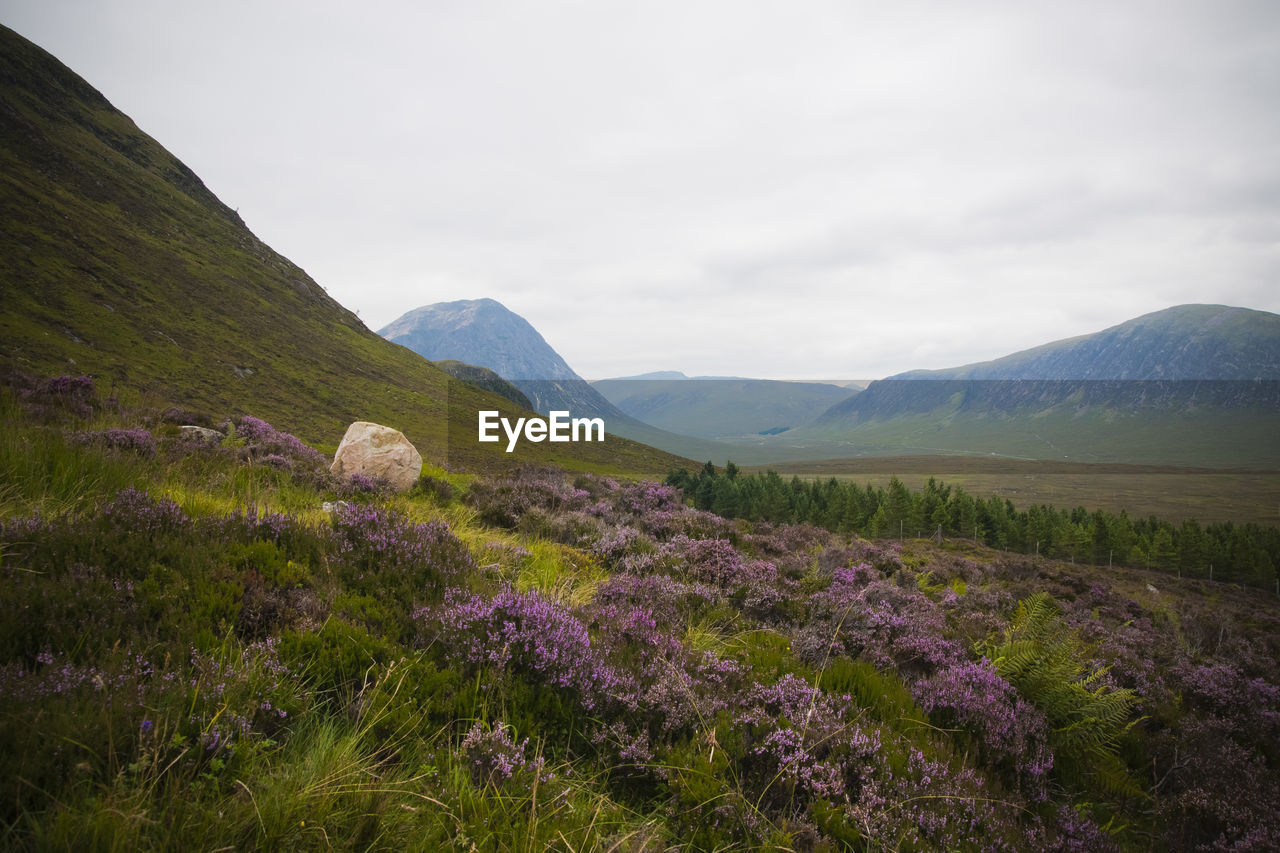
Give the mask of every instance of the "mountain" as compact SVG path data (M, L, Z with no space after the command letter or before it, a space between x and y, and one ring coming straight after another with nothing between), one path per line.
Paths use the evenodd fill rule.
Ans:
M534 409L544 414L553 410L569 410L574 416L598 417L619 422L624 416L577 375L529 322L493 299L482 298L432 304L409 311L377 332L384 338L407 348L432 361L454 360L487 368L514 385L532 401Z
M528 321L493 299L482 298L425 305L404 314L377 332L383 337L408 348L433 361L453 359L489 368L508 381L530 380L545 381L582 380Z
M914 371L872 383L865 391L828 409L801 438L839 440L865 453L975 453L1021 457L1207 466L1280 466L1280 448L1273 437L1280 433L1280 315L1216 305L1184 305L1143 316L1095 334L1055 342L991 361L946 370Z
M567 410L576 416L597 417L619 421L625 416L579 377L528 321L493 299L482 298L432 304L409 311L377 332L388 340L406 347L432 361L455 360L487 368L514 385L532 401L534 409L545 414L552 410Z
M102 94L46 52L9 29L0 26L0 336L0 376L17 372L35 375L87 374L127 404L175 404L220 415L251 413L320 446L333 448L353 419L373 420L400 428L429 460L476 468L530 461L659 477L682 460L611 436L604 444L524 444L514 459L497 446L477 443L477 409L517 410L509 401L456 381L417 355L374 334L296 265L271 249L185 165L112 106Z
M652 371L646 373L624 377L618 377L608 380L597 380L600 381L644 380L686 380L690 378L680 371Z
M532 401L534 409L544 414L554 410L569 411L573 417L602 417L608 433L625 437L684 457L725 461L731 449L699 438L675 434L642 422L622 412L575 372L528 321L491 298L435 303L409 311L379 331L383 337L433 361L455 360L488 368L512 384Z
M490 369L453 360L434 361L434 365L459 381L472 386L501 396L523 408L533 410L535 405L517 388Z
M834 404L849 397L853 392L847 388L823 383L749 379L685 378L682 373L679 379L641 378L600 380L592 383L593 387L625 413L654 426L678 433L706 438L731 440L745 436L779 434L811 422Z
M1150 313L1093 334L1057 341L990 361L941 370L916 370L889 378L909 379L1162 380L1231 380L1280 379L1280 314L1220 305L1188 304Z

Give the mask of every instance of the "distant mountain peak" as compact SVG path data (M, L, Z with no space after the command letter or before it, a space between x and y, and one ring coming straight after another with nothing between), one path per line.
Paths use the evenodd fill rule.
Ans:
M672 380L677 381L690 379L682 371L668 371L653 371L631 376L619 377L614 377L605 381L615 381Z
M454 360L488 368L509 381L583 381L528 321L490 297L430 304L411 310L377 332L385 338L406 347L433 361Z
M554 410L570 411L576 416L602 416L608 419L606 430L614 431L624 415L575 373L528 321L493 299L481 298L437 303L411 310L381 330L379 334L416 352L435 363L454 360L488 369L513 385L528 398L534 409L545 414Z
M1052 342L989 361L938 370L918 370L896 375L893 379L1176 380L1243 380L1280 378L1280 315L1246 308L1211 304L1185 304L1142 315L1098 332Z

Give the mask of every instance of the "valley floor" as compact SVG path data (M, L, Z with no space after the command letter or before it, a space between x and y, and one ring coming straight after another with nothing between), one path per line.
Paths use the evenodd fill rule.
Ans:
M749 471L775 470L786 477L799 476L803 479L835 477L839 480L886 487L894 475L910 488L921 489L932 476L980 497L995 496L1008 499L1022 511L1037 503L1066 508L1083 507L1117 512L1124 510L1133 518L1152 516L1176 522L1193 518L1203 522L1226 522L1280 525L1280 471L1191 468L1005 459L964 456L901 456L797 462L744 468Z

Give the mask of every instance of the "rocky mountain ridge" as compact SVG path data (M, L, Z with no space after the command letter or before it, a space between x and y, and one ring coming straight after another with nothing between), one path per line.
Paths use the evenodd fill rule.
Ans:
M989 361L938 370L916 370L888 377L892 379L1049 380L1230 380L1280 379L1280 315L1240 307L1187 303L1147 314L1092 334L1056 341Z

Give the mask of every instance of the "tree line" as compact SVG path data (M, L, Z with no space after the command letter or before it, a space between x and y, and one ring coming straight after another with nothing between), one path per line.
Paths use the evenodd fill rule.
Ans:
M904 538L936 536L971 539L995 548L1099 565L1116 564L1157 569L1189 576L1275 588L1280 560L1280 529L1253 523L1183 521L1178 524L1152 517L1133 519L1123 509L1119 513L1078 507L1068 511L1040 503L1019 511L1008 499L976 497L932 477L921 491L909 490L895 475L886 488L830 479L802 481L798 476L787 480L772 470L759 474L744 474L732 461L719 470L709 461L697 474L681 469L672 471L665 482L681 489L695 507L725 517L777 523L808 523L836 532L871 538Z

